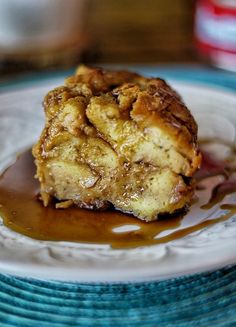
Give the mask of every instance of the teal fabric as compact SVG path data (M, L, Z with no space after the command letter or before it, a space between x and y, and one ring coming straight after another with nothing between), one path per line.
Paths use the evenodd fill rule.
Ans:
M4 275L0 275L0 326L28 327L35 326L51 327L80 326L111 326L115 327L132 326L151 326L166 327L179 326L183 327L202 326L236 326L236 268L231 267L210 273L206 273L158 282L131 284L90 284L66 283L18 278Z
M65 283L52 281L29 279L0 274L0 327L30 327L34 326L51 327L66 327L107 326L120 327L126 326L181 327L204 326L236 326L236 265L212 272L203 273L164 281L145 283L111 284L97 284ZM224 87L230 90L236 90L236 75L234 74L202 67L182 66L162 67L133 67L140 69L148 75L158 75L164 78L189 81ZM2 90L10 89L13 85L2 85ZM18 86L23 86L25 81L18 81ZM30 80L37 81L37 75ZM31 84L29 79L26 84ZM40 75L41 81L44 76Z

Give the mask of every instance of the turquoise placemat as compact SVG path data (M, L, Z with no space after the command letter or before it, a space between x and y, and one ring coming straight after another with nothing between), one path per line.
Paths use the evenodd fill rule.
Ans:
M226 268L219 271L158 282L135 284L114 284L110 285L67 283L23 279L0 275L0 326L28 327L35 326L49 327L80 326L151 326L155 327L180 326L184 327L201 326L236 326L236 268Z
M123 326L140 326L167 327L177 326L181 327L204 326L236 326L236 265L215 271L163 281L147 283L121 284L92 284L66 283L51 281L44 281L32 279L26 279L0 274L0 327L10 326L17 327L25 327L38 326L42 327L93 326ZM188 80L225 87L232 90L236 90L236 75L208 68L188 66L173 66L171 67L154 67L161 77L172 79ZM153 67L145 67L144 71L152 76ZM2 90L13 88L15 84L2 85ZM23 85L26 81L18 80L17 85ZM35 82L39 76L35 75L30 78ZM40 79L47 77L40 74ZM25 83L30 84L30 79Z

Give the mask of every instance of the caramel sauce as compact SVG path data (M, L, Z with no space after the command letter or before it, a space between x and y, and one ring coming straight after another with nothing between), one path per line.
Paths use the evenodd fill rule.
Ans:
M114 210L106 211L91 211L72 207L64 210L55 209L53 205L45 208L37 198L39 191L39 182L34 178L35 172L35 168L30 149L18 157L15 163L6 170L0 178L0 215L3 219L4 225L17 232L32 238L41 240L60 241L68 241L84 243L109 244L112 248L128 248L163 243L183 237L210 225L224 221L236 214L236 205L225 204L221 206L222 209L227 210L225 214L214 219L204 221L198 224L172 232L165 236L157 237L160 233L173 230L180 226L183 218L183 214L170 217L153 222L147 223L137 219L132 216ZM230 183L229 175L225 174L225 181L217 186L213 191L210 201L202 207L205 209L209 208L220 201L225 195L236 191L236 181L224 188L224 182ZM123 231L114 230L125 225L132 225L137 230ZM221 173L225 169L225 165L221 165L221 170L217 169L217 173ZM210 174L210 168L208 167L207 178ZM203 176L198 179L202 181Z
M215 205L220 202L224 199L226 195L236 192L236 180L231 180L233 181L225 181L221 183L220 183L213 188L211 196L209 200L206 204L201 206L202 209L210 209Z

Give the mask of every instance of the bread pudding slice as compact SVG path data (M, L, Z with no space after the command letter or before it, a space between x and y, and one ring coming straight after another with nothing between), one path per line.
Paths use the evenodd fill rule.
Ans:
M193 175L201 163L201 157L197 143L197 126L190 112L184 104L178 94L164 81L158 78L145 78L135 73L120 71L113 71L80 66L77 70L75 75L66 79L65 85L51 91L45 96L44 104L46 123L38 143L32 148L37 168L37 177L40 182L42 201L46 207L52 198L57 198L56 208L64 208L73 205L83 208L92 209L104 209L111 205L117 209L147 221L156 220L160 214L173 213L190 203L194 190Z

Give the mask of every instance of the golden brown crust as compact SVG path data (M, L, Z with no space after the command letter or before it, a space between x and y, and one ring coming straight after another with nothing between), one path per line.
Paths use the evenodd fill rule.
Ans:
M190 112L184 104L178 94L164 81L158 78L145 78L135 73L123 71L112 71L95 68L80 66L75 75L66 79L65 85L49 92L45 97L44 106L46 117L46 124L39 141L34 147L33 152L36 159L37 175L40 181L42 195L48 194L66 202L66 207L71 201L81 207L94 208L103 208L110 202L120 210L131 212L140 218L147 220L154 220L160 212L174 212L190 201L194 189L191 184L187 185L182 176L191 177L202 162L197 143L197 126ZM154 209L149 211L144 208L145 196L147 204ZM157 189L162 187L162 193Z

